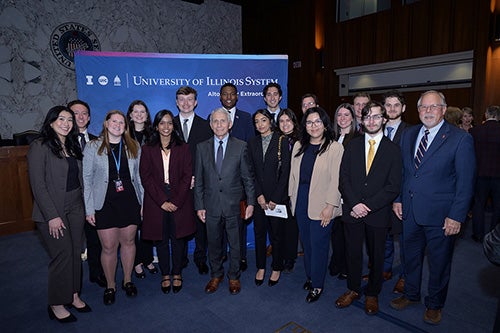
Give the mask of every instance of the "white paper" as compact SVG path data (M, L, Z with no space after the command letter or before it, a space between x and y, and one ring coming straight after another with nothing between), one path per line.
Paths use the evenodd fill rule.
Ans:
M268 216L276 217L281 218L288 218L287 210L286 205L281 204L277 204L274 210L268 209L265 210L265 215Z

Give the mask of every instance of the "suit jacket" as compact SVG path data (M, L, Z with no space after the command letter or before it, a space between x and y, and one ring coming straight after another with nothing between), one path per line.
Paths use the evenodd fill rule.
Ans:
M247 150L247 144L239 139L229 136L222 165L221 174L218 174L215 163L214 139L213 137L197 145L196 156L194 198L194 204L195 210L206 210L206 214L212 216L231 216L240 215L240 200L246 196L248 205L255 205L255 193L253 173Z
M494 120L489 120L482 124L469 130L474 140L474 144L477 162L478 176L483 177L500 177L500 123Z
M28 165L28 170L34 201L33 205L32 218L34 222L47 222L54 218L64 216L64 204L65 200L68 170L68 161L64 158L59 158L53 154L48 145L42 143L42 138L34 140L31 144L27 155ZM82 160L77 160L79 171L79 178L80 184L83 184L82 173Z
M308 218L315 220L319 220L321 211L326 207L326 203L334 206L334 217L341 216L341 196L338 188L339 182L339 173L342 156L344 150L342 145L335 141L330 143L328 149L322 154L317 156L315 161L310 184L308 208ZM300 166L303 155L295 156L299 150L301 145L298 140L294 145L291 157L291 167L288 192L289 192L292 214L295 214L295 210L298 192L300 177Z
M342 207L343 213L343 221L347 223L358 223L363 222L370 225L378 227L389 227L391 224L392 203L399 193L401 184L401 173L402 167L401 154L399 146L386 137L382 137L369 172L370 173L366 174L365 136L360 136L351 140L344 152L340 169L340 192L342 193L343 203ZM371 209L369 213L366 217L359 219L354 218L350 214L353 207L359 203L363 203Z
M401 137L402 134L405 129L410 127L411 126L407 123L402 121L399 125L397 130L391 140L396 143L399 144Z
M162 151L159 144L152 146L146 145L142 147L139 170L144 191L143 222L142 229L142 238L150 240L161 240L163 235L163 216L165 211L160 206L167 201L172 203L179 208L173 213L175 225L176 237L179 238L185 237L194 233L196 229L194 214L193 198L190 192L190 188L192 173L192 162L188 144L177 145L173 145L170 151L169 170L170 196L165 193L163 160L162 157Z
M256 132L253 123L252 116L247 112L237 109L236 110L235 115L233 123L230 134L234 137L249 143L249 140L256 136Z
M102 209L104 203L109 181L109 171L108 156L106 152L101 155L97 154L98 149L102 143L102 138L91 141L87 144L84 151L83 166L84 202L87 216L95 214L95 211ZM140 180L139 169L140 149L139 156L135 159L127 156L128 163L131 179L139 204L142 205L143 197L143 189Z
M271 201L282 204L288 203L288 182L290 170L290 152L288 148L288 140L284 135L281 144L281 165L279 175L278 172L278 149L280 134L279 132L273 132L270 142L264 157L262 146L262 139L261 135L253 137L248 144L249 148L250 157L255 176L255 196L264 195L266 202Z
M469 209L474 187L475 169L475 159L473 141L471 135L445 121L425 153L418 169L415 168L414 161L416 142L421 126L413 126L403 132L401 140L401 149L403 161L403 180L400 198L396 202L402 202L403 214L403 223L411 211L417 224L428 226L442 226L446 217L463 223Z
M213 134L208 121L195 114L193 120L187 143L189 144L189 148L191 155L193 161L195 161L196 153L196 148L197 144L210 138ZM180 137L184 138L183 137L182 130L182 124L181 126L179 115L174 117L174 123L179 130ZM194 168L194 162L193 165Z

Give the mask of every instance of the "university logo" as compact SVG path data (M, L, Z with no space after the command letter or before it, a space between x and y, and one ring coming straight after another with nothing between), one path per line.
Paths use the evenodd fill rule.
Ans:
M81 24L72 22L68 22L62 24L55 28L51 35L50 42L50 46L52 53L59 63L60 63L67 68L74 70L74 53L79 50L90 51L100 51L100 43L96 35L87 27Z

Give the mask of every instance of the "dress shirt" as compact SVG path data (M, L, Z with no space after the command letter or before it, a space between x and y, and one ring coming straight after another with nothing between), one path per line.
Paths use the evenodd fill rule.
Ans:
M390 124L387 124L385 125L384 134L387 136L387 127L392 127L393 129L391 133L390 137L388 137L392 142L393 140L393 139L402 121L401 122L401 118L397 123L389 125Z
M375 143L373 147L374 149L374 157L375 157L379 146L383 136L384 136L383 131L380 132L373 137L367 134L363 135L365 136L365 166L367 166L368 158L368 152L370 147L369 140L375 140Z
M184 122L185 119L189 119L188 120L187 124L188 132L186 136L187 137L189 138L189 135L192 127L194 116L194 111L190 117L185 118L181 112L179 112L179 119L182 133L184 134L182 126L183 126ZM184 135L183 136L184 138Z
M226 109L228 112L230 116L231 121L234 125L235 116L236 112L236 106L230 109Z
M217 152L219 145L219 141L223 141L222 145L223 149L223 157L225 157L226 151L229 135L227 134L224 138L220 139L218 137L214 135L214 161L218 160L217 159Z
M428 129L429 131L428 137L427 150L429 149L433 140L440 129L444 122L444 120L442 120L439 124L433 127ZM419 146L421 139L424 135L424 133L427 128L424 126L422 126L417 137L416 144L415 142L414 156L415 156Z

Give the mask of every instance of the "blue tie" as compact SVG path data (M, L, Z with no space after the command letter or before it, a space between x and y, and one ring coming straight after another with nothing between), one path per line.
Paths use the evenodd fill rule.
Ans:
M414 160L416 170L417 169L418 169L421 162L426 151L427 151L428 139L429 130L425 130L424 135L420 141Z
M222 166L223 158L223 142L221 139L219 142L219 146L217 150L216 161L216 168L218 173L219 173L220 175Z
M393 132L394 128L389 126L386 128L387 132L387 136L386 134L387 138L390 138L388 139L392 140L391 133L392 135L392 130Z

